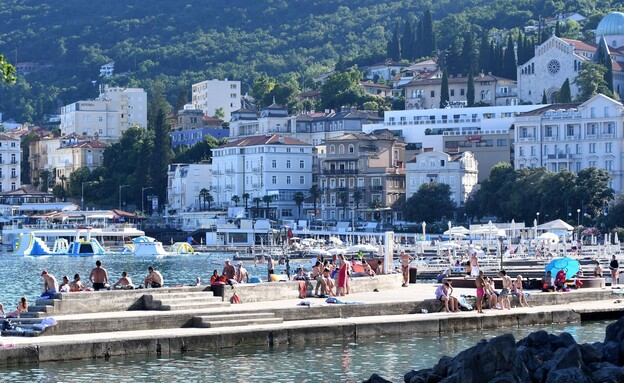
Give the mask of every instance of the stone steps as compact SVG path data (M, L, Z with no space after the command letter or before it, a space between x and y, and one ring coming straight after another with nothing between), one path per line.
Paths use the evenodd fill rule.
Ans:
M192 321L193 327L204 328L235 327L264 324L276 324L283 323L283 319L279 317L275 317L275 314L271 312L261 312L257 313L246 313L223 315L218 315L200 316L194 317Z
M191 293L177 293L155 294L144 295L144 310L158 310L167 311L180 310L201 309L205 309L217 307L225 307L231 304L228 302L223 302L222 298L213 296L211 292L195 292Z

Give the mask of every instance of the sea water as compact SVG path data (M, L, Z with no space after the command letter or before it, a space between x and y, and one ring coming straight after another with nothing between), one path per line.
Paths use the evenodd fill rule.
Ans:
M611 321L597 321L588 323L473 331L434 335L414 335L398 337L381 337L348 342L327 340L323 342L304 345L267 347L244 347L190 351L184 354L109 359L42 363L36 365L11 367L0 369L0 382L171 382L285 382L345 382L349 383L362 382L375 372L394 382L402 382L404 374L412 370L431 367L444 355L452 356L474 345L480 340L511 332L518 341L532 332L542 329L555 334L565 331L570 333L578 343L591 343L604 340L605 328ZM69 353L72 347L68 344Z

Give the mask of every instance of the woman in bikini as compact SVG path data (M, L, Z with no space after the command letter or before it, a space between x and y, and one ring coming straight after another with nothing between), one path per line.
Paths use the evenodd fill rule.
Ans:
M516 279L512 285L512 294L518 298L518 301L521 307L529 307L526 297L523 291L523 280L521 275L518 275Z

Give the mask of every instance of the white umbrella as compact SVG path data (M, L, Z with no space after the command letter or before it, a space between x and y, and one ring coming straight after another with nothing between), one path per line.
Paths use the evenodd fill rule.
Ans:
M443 234L447 235L458 236L464 236L470 234L471 232L470 230L462 226L455 226L448 230L443 233Z
M556 244L559 242L559 238L556 234L548 232L546 232L535 238L538 241L542 241L547 242L551 244Z
M339 246L343 245L343 241L336 237L333 236L329 238L329 242L330 242L334 244Z

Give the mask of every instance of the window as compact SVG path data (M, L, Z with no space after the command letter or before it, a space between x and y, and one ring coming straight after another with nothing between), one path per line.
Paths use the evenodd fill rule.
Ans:
M589 166L590 167L596 167L596 162L595 160L591 160L588 162Z
M536 156L536 148L535 146L531 146L530 150L531 156Z
M339 145L338 153L340 154L344 154L345 152L345 148L343 144Z
M519 156L522 156L520 157L524 156L524 147L519 147Z
M607 142L605 145L605 152L608 153L612 153L612 151L613 143L611 142Z
M277 184L277 176L272 176L272 183L273 185Z
M374 187L381 187L381 178L376 177L371 179L371 185Z
M352 144L350 144L348 148L348 152L351 154L354 153L354 145Z
M291 176L286 176L286 184L290 185L291 183Z
M449 185L454 185L455 183L455 176L449 176Z
M286 168L289 169L291 168L291 162L292 161L288 160L286 162Z
M596 144L594 143L590 143L589 146L589 153L596 153Z
M300 169L303 169L305 166L305 162L304 160L300 160L299 162L300 166Z
M364 179L362 178L358 178L357 181L357 187L359 188L363 188L364 186Z
M330 147L330 154L335 154L335 147L336 146L332 145Z
M465 94L465 90L466 89L462 88L460 90L460 96L464 96Z
M450 90L450 95L451 97L455 96L455 90L453 89Z
M614 170L613 169L613 161L611 160L605 160L605 170L610 171Z
M272 168L275 168L273 169L277 168L277 162L276 160L272 160Z
M300 176L299 181L300 184L305 184L305 176Z
M430 97L433 98L435 97L435 92L436 91L432 90L430 92Z

